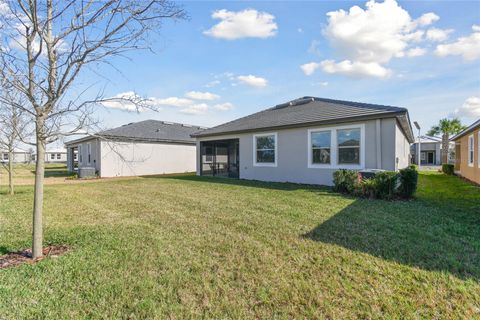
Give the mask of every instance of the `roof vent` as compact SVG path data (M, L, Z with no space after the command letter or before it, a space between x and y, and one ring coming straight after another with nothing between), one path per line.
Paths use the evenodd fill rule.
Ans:
M173 125L175 123L172 122L162 121L163 124L169 125Z
M194 127L194 126L186 124L182 124L183 127L187 127L190 128Z
M291 106L296 106L306 104L315 101L315 98L311 97L302 97L285 103L279 104L274 107L274 109L280 109Z

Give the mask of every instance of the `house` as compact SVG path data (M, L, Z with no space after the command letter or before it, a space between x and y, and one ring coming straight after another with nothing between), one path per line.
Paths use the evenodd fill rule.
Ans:
M480 184L480 119L450 139L455 142L455 156L456 154L455 169L456 173L466 178L467 179Z
M32 160L32 155L29 151L19 148L15 148L13 154L13 163L30 163ZM8 163L9 161L9 152L6 150L0 150L0 162L3 163Z
M66 149L62 148L56 148L54 149L47 149L45 152L45 163L66 163L67 161L67 153ZM32 154L32 160L33 162L36 158L36 154Z
M195 140L190 135L204 128L200 127L163 121L148 120L135 123L130 123L114 129L104 131L78 139L66 143L67 151L67 166L70 172L78 168L80 176L95 174L101 177L133 176L191 172L195 171L196 165L196 149Z
M441 165L442 163L441 157L442 153L442 138L433 136L420 136L420 159L421 165ZM410 154L411 152L411 162L418 165L418 155L417 151L418 147L418 139L411 145ZM449 162L454 162L454 145L455 144L451 143L449 149Z
M212 128L200 131L192 135L197 141L197 174L204 176L216 176L269 181L332 185L332 172L341 168L358 170L371 169L397 170L409 166L410 146L414 139L407 109L403 108L311 97L303 97Z

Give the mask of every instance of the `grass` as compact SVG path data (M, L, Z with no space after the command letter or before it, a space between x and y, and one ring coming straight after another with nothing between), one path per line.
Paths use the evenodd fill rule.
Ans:
M0 318L12 319L65 318L319 318L480 318L480 189L457 178L434 173L421 173L417 200L401 202L359 200L332 193L329 189L290 184L266 183L197 177L191 175L113 180L100 180L94 183L51 184L46 187L45 216L46 243L71 245L72 250L62 257L0 271ZM32 186L22 186L17 196L0 195L0 253L30 246Z
M33 184L34 180L34 172L35 168L34 164L16 164L14 167L14 185L28 185ZM73 175L68 172L65 164L46 164L45 175L47 179L47 183L60 183L64 181L66 177ZM8 185L8 172L6 166L8 165L5 163L0 166L0 185Z

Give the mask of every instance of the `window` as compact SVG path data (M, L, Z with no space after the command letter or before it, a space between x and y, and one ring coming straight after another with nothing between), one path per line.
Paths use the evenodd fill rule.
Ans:
M52 153L50 155L51 160L54 160L55 159L55 155L56 154Z
M331 164L331 131L314 131L310 133L310 144L311 152L310 156L311 164Z
M57 155L57 160L60 160L61 159L61 155L59 152Z
M88 156L87 161L89 165L91 162L91 145L89 142L87 145L87 158Z
M360 134L361 136L360 128L353 128L351 129L338 129L337 132L338 159L338 164L360 164Z
M83 162L82 149L82 145L79 145L78 147L78 151L79 163L81 164Z
M426 160L426 153L425 152L421 152L421 160L424 161Z
M9 160L9 154L7 153L3 153L3 160L7 160L5 161Z
M75 152L73 156L74 160L78 160L77 159L78 154L76 153Z
M209 163L213 162L213 148L212 146L208 146L206 147L205 148L205 163Z
M473 166L474 160L474 135L470 135L468 138L468 164L469 166Z
M34 161L35 161L36 156L33 154L31 156L31 160Z
M277 133L272 133L270 134L253 135L254 143L254 165L259 166L277 166Z

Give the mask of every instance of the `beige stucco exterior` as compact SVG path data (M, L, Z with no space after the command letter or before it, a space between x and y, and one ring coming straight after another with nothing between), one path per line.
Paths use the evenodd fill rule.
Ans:
M456 167L457 173L469 180L474 182L480 184L480 127L478 127L470 132L456 139L455 138L456 150ZM468 139L473 136L473 163L469 163L469 146Z

